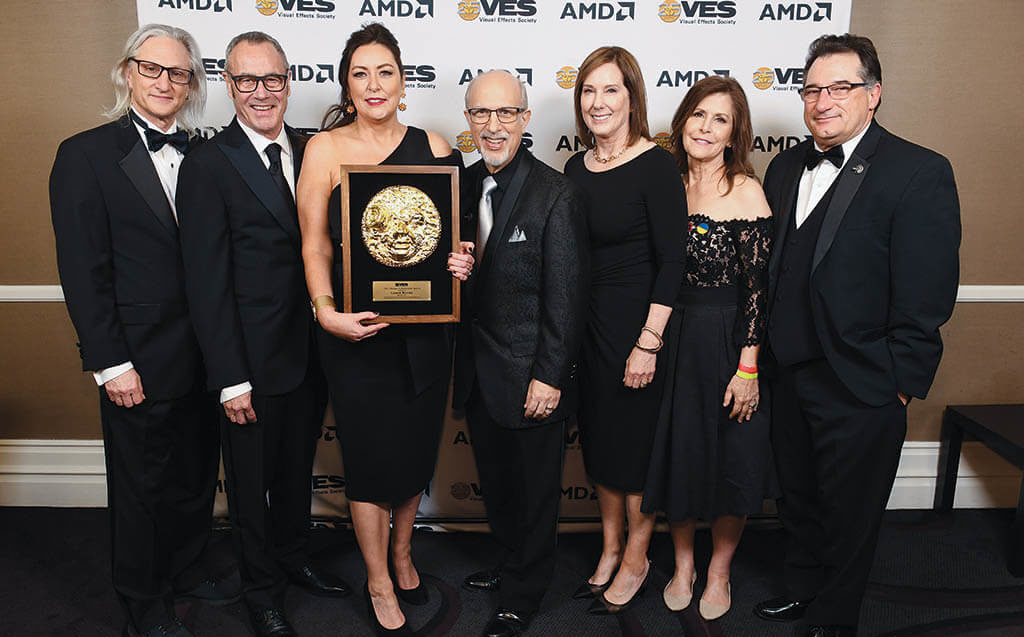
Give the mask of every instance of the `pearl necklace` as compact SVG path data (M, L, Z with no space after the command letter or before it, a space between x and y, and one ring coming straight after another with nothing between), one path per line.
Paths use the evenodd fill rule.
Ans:
M596 161L601 164L606 164L618 158L623 155L628 148L629 145L625 146L617 152L605 158L600 157L597 150L596 145L593 149L593 156Z

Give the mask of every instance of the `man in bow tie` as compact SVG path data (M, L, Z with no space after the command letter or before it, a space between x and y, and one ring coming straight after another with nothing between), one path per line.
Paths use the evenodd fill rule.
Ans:
M473 449L491 529L505 552L499 567L470 575L464 582L469 589L498 592L498 604L483 634L492 637L511 637L524 631L538 608L553 573L566 422L575 407L575 362L583 328L590 265L582 200L570 181L537 159L520 143L530 116L525 85L506 71L491 71L477 76L467 87L465 116L482 159L467 169L462 197L471 234L475 228L476 262L466 287L462 323L457 335L454 400L456 407L465 407Z
M943 351L938 328L950 317L957 293L960 228L958 196L951 167L945 157L895 136L873 121L882 96L881 67L873 43L867 38L847 34L821 36L810 45L802 91L805 122L813 138L775 157L767 170L764 188L776 220L775 249L769 264L769 313L767 347L762 350L764 367L773 377L772 441L782 492L777 511L790 537L784 568L785 596L759 603L755 612L764 619L786 621L806 616L810 637L853 636L876 545L879 526L896 474L906 430L906 410L911 397L925 398Z
M69 313L77 333L84 370L92 371L98 384L111 524L113 585L127 614L126 635L187 637L191 634L173 614L175 595L223 603L235 599L239 593L208 577L199 558L209 536L219 457L216 403L206 391L200 351L188 314L174 193L181 159L199 138L190 136L204 110L206 81L198 45L189 33L171 26L145 25L130 36L122 57L114 67L116 104L109 114L116 120L67 139L59 146L50 179L50 198L60 277Z
M290 91L289 64L280 43L267 34L256 31L236 35L226 47L224 81L236 112L232 123L189 156L183 166L177 192L188 297L198 338L205 357L209 388L218 392L224 413L224 461L233 536L241 570L245 599L255 635L282 637L295 634L284 612L284 591L288 580L320 596L344 596L350 592L346 583L311 562L306 545L310 521L312 463L326 404L326 386L315 349L312 312L305 282L294 190L307 137L284 123Z

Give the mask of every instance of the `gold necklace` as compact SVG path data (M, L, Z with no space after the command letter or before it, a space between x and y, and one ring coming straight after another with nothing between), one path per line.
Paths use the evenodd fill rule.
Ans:
M593 154L595 161L601 164L606 164L618 158L623 155L628 148L629 145L625 146L617 152L605 158L599 157L596 145L593 149Z

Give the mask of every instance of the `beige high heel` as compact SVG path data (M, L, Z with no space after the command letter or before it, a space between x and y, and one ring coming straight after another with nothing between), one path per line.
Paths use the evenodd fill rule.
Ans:
M717 619L725 614L731 608L731 583L727 583L727 592L729 596L729 601L724 604L713 604L708 602L702 597L699 603L699 611L701 616L706 620L712 620Z
M663 600L668 609L674 612L683 610L691 604L693 587L696 579L696 573L694 569L691 579L691 587L689 595L675 596L669 593L667 584L663 592Z

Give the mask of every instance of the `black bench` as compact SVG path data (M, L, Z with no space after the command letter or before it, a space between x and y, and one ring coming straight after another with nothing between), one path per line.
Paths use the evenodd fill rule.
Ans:
M1019 468L1024 469L1024 404L1009 404L1005 405L950 405L944 411L939 464L934 503L934 510L940 514L952 511L962 444L965 434L983 443L990 449ZM1022 482L1013 526L1008 570L1017 577L1024 577L1024 482Z

